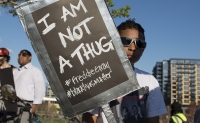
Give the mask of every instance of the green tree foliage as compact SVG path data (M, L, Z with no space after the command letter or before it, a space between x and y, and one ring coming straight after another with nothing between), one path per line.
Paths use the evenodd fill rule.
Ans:
M113 18L120 17L129 17L130 15L128 11L131 9L131 6L127 5L118 9L111 9L114 5L112 1L113 0L105 0L105 2L106 2L109 9L110 9L111 15Z
M106 3L110 11L111 15L113 18L120 17L129 17L130 15L128 11L132 8L128 5L127 5L118 9L112 9L112 7L114 7L113 1L111 0L105 0ZM19 4L27 1L29 0L0 0L0 7L2 7L8 9L8 12L12 14L13 14L14 17L16 14L16 12L14 10L14 5L19 5Z
M16 14L16 13L14 9L14 6L17 5L18 5L24 2L29 1L27 0L0 0L0 7L2 7L8 10L8 13L11 13L14 17Z

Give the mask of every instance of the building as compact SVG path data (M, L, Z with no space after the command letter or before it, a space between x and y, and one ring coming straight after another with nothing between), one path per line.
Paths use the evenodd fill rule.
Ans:
M58 108L59 108L59 104L58 104L53 92L51 89L50 85L48 84L47 88L46 95L43 99L43 101L47 103L49 106L53 104Z
M46 95L45 97L50 98L55 98L53 91L51 89L50 85L48 84Z
M184 105L198 104L200 100L200 59L183 59L173 58L169 60L164 60L161 62L157 62L154 68L153 69L153 74L158 81L160 85L163 96L166 104L169 105L175 101L176 101Z

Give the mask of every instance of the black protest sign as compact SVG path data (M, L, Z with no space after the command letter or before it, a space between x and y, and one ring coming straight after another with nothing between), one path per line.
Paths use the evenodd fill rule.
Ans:
M116 86L121 83L128 80L128 78L118 56L114 47L110 36L103 20L100 14L96 4L94 0L61 0L32 13L32 15L44 44L63 87L64 88L71 103L74 105L97 95L111 88Z
M66 117L72 117L92 109L100 105L106 104L112 100L129 93L139 88L139 86L136 79L131 65L124 51L123 45L120 42L120 38L109 12L104 0L43 0L39 1L30 1L17 7L16 11L38 58L56 98L63 112Z

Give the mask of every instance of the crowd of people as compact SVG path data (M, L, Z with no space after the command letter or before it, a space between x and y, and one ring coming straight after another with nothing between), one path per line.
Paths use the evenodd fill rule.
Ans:
M132 65L132 68L135 74L137 80L141 89L138 90L110 102L110 107L116 119L117 123L159 123L159 116L167 113L167 111L159 85L158 81L150 74L146 72L135 67L135 63L139 61L147 45L145 38L144 30L142 26L133 19L129 19L120 24L117 28L128 59ZM22 100L31 105L31 114L35 114L37 105L42 103L43 98L45 93L45 84L44 79L41 72L38 68L31 64L32 54L27 50L21 50L18 56L19 67L15 67L9 64L10 59L9 52L6 48L0 48L0 69L8 69L12 70L13 80L14 84L13 84L16 91L16 95ZM82 123L110 123L108 122L101 106L94 109L83 114L82 119ZM186 117L182 111L181 106L178 102L174 102L171 107L171 118L170 123L181 123L188 122ZM23 114L21 117L21 123L28 123L29 112L23 112ZM6 118L10 116L9 112L4 112L3 113L1 109L0 114L1 116ZM196 123L199 118L195 113ZM22 103L18 102L18 104L23 105ZM19 112L19 107L17 112ZM199 110L196 111L199 112Z
M18 56L18 59L19 67L14 67L13 65L9 64L10 58L9 52L8 49L4 48L0 48L0 70L7 70L11 69L12 73L8 73L4 76L1 76L0 80L7 80L4 78L8 77L13 76L13 80L9 84L15 89L13 92L19 99L23 101L23 103L20 101L16 102L17 104L15 108L17 109L16 112L9 112L2 110L1 109L0 114L2 117L1 119L3 120L17 114L19 114L21 107L20 109L19 105L30 104L31 106L30 111L24 111L20 117L21 122L19 123L29 123L29 114L30 112L33 116L35 114L37 105L42 103L42 100L45 95L45 89L46 91L45 82L42 73L39 69L31 64L32 55L30 51L26 50L21 50ZM3 99L5 105L5 109L9 108L9 105L6 104L11 104L15 102L9 102L9 100L7 99ZM11 120L6 122L11 123L12 123L19 119L16 117ZM1 87L4 86L4 84L3 86L1 81ZM1 94L3 93L1 88Z

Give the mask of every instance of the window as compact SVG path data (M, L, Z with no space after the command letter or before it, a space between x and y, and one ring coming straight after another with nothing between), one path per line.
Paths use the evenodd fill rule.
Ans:
M172 68L173 67L177 66L175 64L171 64Z
M189 91L184 91L184 94L189 94Z
M189 81L189 78L184 78L184 81Z
M195 81L195 79L194 78L190 78L190 81Z
M183 65L178 65L179 68L183 67L181 66Z
M194 65L190 65L190 68L195 68L195 66Z
M198 81L197 85L200 86L200 83Z
M173 86L173 89L176 89L176 86Z
M176 76L176 73L173 73L172 76Z
M197 67L200 68L200 64L198 64Z
M200 69L198 69L198 73L200 73Z
M180 77L177 79L180 81L182 81L182 78Z
M184 96L184 98L189 98L189 96Z
M191 91L192 94L196 94L196 92L195 91Z
M173 98L176 98L176 95L173 95Z
M189 85L189 83L188 82L184 82L184 85Z
M194 103L196 102L191 100L191 104L196 104Z
M190 73L194 73L195 71L194 70L190 70Z
M188 65L184 65L184 68L188 68Z
M197 78L198 81L200 81L200 78Z
M184 103L189 103L189 100L184 100Z
M185 73L184 76L188 76L190 74Z
M200 74L196 75L199 77L200 77Z
M172 80L176 80L176 77L173 77Z
M178 91L178 94L182 94L182 91Z
M198 87L198 90L200 90L200 87Z
M188 86L184 86L184 90L189 90L189 87Z
M178 86L178 88L176 89L182 90L182 86Z
M175 93L177 92L173 90L172 92Z

